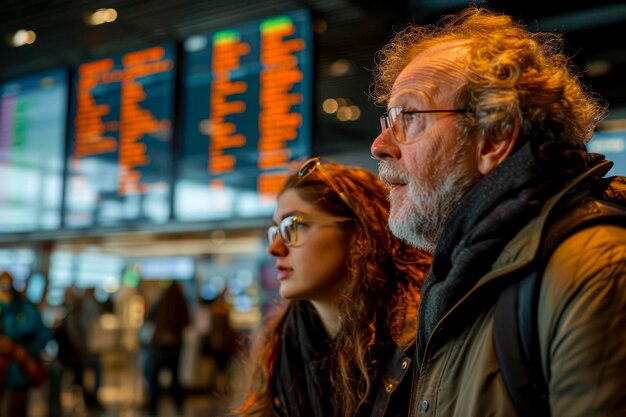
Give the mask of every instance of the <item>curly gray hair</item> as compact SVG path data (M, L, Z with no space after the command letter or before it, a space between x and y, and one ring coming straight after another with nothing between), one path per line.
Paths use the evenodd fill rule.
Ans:
M378 63L374 72L375 78L371 91L374 100L380 104L388 101L392 87L398 75L420 52L439 45L462 41L461 47L466 48L467 83L459 94L458 103L470 110L462 122L463 133L471 137L478 133L495 142L508 137L518 128L522 140L554 140L571 142L581 145L589 140L597 124L605 114L606 107L601 100L583 86L572 64L562 51L562 40L560 35L547 33L531 33L507 16L497 14L476 5L454 15L448 16L437 26L411 26L397 34L378 54Z

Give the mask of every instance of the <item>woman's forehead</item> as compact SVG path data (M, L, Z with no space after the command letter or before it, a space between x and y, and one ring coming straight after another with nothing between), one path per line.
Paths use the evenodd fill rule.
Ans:
M291 188L280 194L277 200L277 205L275 215L275 219L281 219L288 215L295 213L304 214L320 214L325 213L310 202L302 198L297 189Z

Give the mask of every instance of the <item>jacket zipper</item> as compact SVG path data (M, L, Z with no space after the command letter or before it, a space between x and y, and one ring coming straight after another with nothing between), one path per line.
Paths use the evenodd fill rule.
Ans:
M418 366L417 360L418 356L417 344L416 346L415 361L413 368L411 385L410 392L410 399L408 411L408 416L406 417L411 417L416 415L415 409L416 403L415 405L416 399L416 388L418 376L417 368Z

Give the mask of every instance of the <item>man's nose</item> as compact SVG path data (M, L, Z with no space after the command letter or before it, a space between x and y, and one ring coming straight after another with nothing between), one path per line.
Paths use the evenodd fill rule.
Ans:
M370 149L371 153L374 158L382 160L395 159L399 159L400 155L400 149L393 139L391 129L387 128L380 133L374 140L372 144Z

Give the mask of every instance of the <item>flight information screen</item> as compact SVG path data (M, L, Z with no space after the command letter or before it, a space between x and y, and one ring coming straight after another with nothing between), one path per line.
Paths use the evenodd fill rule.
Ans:
M312 60L312 37L310 15L304 11L296 11L189 38L184 42L185 60L183 72L182 142L174 202L175 218L184 221L266 216L274 211L275 197L289 171L290 163L309 154L311 146Z
M111 225L139 221L162 223L170 219L172 159L172 120L174 105L175 65L175 50L173 45L165 44L85 63L78 67L74 77L67 170L66 200L64 218L67 227L87 227L97 225Z
M6 81L0 84L0 232L17 232L55 229L60 228L65 135L66 133L68 77L66 70L58 69Z
M614 161L614 165L607 175L610 176L626 176L626 130L622 130L604 131L595 132L587 146L588 150L591 152L604 154L608 160Z

